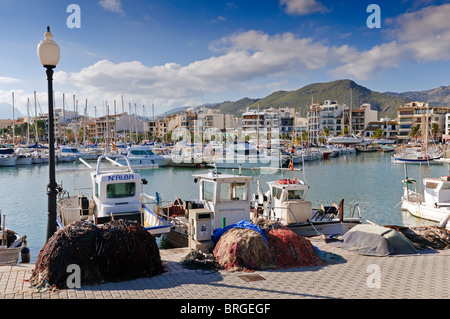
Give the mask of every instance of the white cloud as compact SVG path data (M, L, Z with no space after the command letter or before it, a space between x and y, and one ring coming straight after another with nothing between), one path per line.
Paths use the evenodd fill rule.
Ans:
M99 4L106 10L109 11L124 14L124 12L122 8L122 5L120 0L100 0Z
M208 94L225 93L234 89L246 90L254 90L269 86L290 77L303 78L311 72L327 72L339 78L348 77L360 81L369 79L388 69L397 68L405 61L424 61L448 60L450 56L450 23L444 18L450 15L450 4L437 7L428 7L414 13L407 13L387 21L389 41L374 46L366 50L360 50L351 45L331 46L308 37L302 38L288 32L273 35L253 30L231 34L211 43L210 48L214 55L208 58L183 65L174 62L155 66L148 66L139 61L115 63L105 59L74 73L56 72L54 77L56 83L74 85L79 89L79 94L96 101L119 99L122 94L137 103L170 106L185 106L202 103L200 89Z
M19 83L23 81L21 80L16 78L6 77L0 77L0 84L4 84Z
M397 40L405 49L410 51L415 59L424 62L450 59L450 18L450 4L445 4L440 6L432 6L424 8L416 12L412 12L404 14L392 19L386 19L386 24L391 27L389 35Z
M285 8L285 13L292 15L306 15L314 13L325 13L329 11L320 1L314 0L280 0L280 5Z

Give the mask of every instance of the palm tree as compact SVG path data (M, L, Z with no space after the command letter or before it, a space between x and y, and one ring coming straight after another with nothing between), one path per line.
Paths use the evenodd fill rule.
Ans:
M383 137L384 135L384 133L382 129L380 128L379 128L372 134L372 138L379 139Z
M417 139L420 135L420 128L417 124L416 126L412 126L410 130L410 137L417 140Z
M436 140L436 137L439 132L440 132L440 128L438 123L433 123L431 126L431 131L433 134L433 139Z

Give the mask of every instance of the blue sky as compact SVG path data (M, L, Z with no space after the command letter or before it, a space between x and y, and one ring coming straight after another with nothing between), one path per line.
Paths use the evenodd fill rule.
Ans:
M238 100L245 97L263 97L277 90L295 90L311 83L350 79L372 90L401 92L430 89L443 85L449 85L450 61L450 5L448 1L416 0L367 1L287 0L202 0L73 0L69 1L43 0L0 0L0 38L2 42L0 76L0 108L9 108L11 103L11 92L15 92L16 106L26 115L26 102L36 90L43 112L47 110L45 73L37 58L36 51L48 24L61 50L61 59L55 71L55 96L57 107L61 106L63 92L71 109L74 94L83 106L88 99L89 114L93 115L94 104L100 114L104 113L106 103L112 107L115 99L121 111L121 95L126 105L145 105L148 113L153 103L158 114L174 107ZM376 4L380 7L381 28L368 28L366 21L372 12L366 12L368 4ZM71 3L80 7L80 28L68 28L67 19L72 13L66 10Z

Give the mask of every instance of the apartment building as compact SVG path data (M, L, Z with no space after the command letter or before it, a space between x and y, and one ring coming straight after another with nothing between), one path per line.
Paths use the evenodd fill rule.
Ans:
M325 100L323 104L315 103L311 104L307 112L308 130L310 138L314 141L318 141L319 136L320 136L326 128L331 136L342 134L344 128L344 124L348 122L348 113L349 107L344 104L340 104L336 101L332 100Z
M397 112L398 116L398 142L405 143L410 140L410 134L412 126L419 126L422 133L425 128L423 125L427 120L428 124L429 134L433 124L438 124L440 132L437 137L441 137L446 125L446 115L449 111L449 107L439 107L431 106L426 102L420 102L416 101L414 102L406 103L403 107L399 107Z
M378 117L378 112L371 109L371 105L368 103L364 103L358 108L351 110L351 127L353 132L358 133L363 132L367 127L369 123L377 121Z
M397 137L398 133L398 122L397 120L393 120L389 118L383 118L378 121L373 121L368 123L367 127L364 129L364 133L363 136L366 137L372 137L375 132L380 128L383 132L385 138L395 139Z

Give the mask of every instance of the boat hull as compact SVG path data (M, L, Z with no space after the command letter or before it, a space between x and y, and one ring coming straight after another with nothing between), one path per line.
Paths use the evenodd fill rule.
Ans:
M412 215L418 218L424 219L435 222L440 223L450 216L450 207L437 207L426 205L413 201L409 200L403 196L402 201L401 209L408 212ZM450 225L449 221L447 219L446 225L441 225L444 227L449 227Z
M4 156L0 157L0 167L14 167L16 164L16 158L13 156Z

